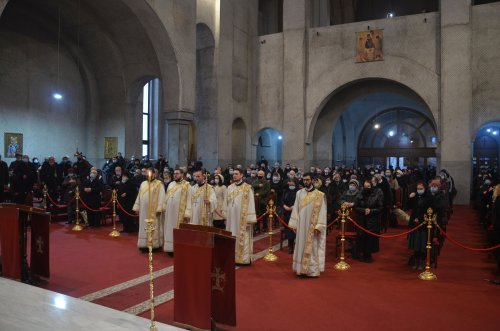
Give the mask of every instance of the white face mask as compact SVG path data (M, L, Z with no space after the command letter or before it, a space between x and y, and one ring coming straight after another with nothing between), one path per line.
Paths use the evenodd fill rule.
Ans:
M122 178L122 183L125 183L129 180L127 178Z
M276 183L274 184L279 183L279 181L280 181L278 177L273 177L273 183Z
M424 189L418 189L417 192L418 195L423 195L425 191Z
M291 190L295 190L295 186L291 185L289 185L289 189Z
M219 184L219 180L217 177L215 180L214 178L214 183L217 184Z
M322 186L318 183L314 183L313 185L315 189L316 188L317 189L321 187Z

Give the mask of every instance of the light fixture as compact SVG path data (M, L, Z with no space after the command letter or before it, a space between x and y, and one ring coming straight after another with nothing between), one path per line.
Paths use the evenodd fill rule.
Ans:
M392 130L388 132L388 134L390 137L394 136L395 132L394 134L394 130L393 132Z
M58 24L57 45L57 75L56 92L53 93L53 98L57 100L61 100L63 98L62 94L58 91L60 86L60 47L61 31L61 27L60 8L58 3Z
M377 130L380 128L380 124L376 123L374 126L374 129L378 129Z
M280 134L278 137L278 140L282 140L282 136Z
M387 18L393 18L395 16L394 12L390 12L387 14Z
M489 134L491 132L491 128L489 128L486 130Z
M493 131L492 134L494 135L498 135L498 131Z

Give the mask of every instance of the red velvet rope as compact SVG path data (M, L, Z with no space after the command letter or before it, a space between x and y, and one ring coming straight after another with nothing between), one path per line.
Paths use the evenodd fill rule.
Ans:
M100 212L101 210L99 209L95 210L97 209L93 209L86 204L83 199L79 198L80 201L85 209L87 209L93 212Z
M140 216L136 214L131 214L127 212L119 202L120 201L116 200L118 208L124 212L124 213L130 217L134 217L137 218Z
M346 218L350 221L358 228L367 233L380 238L393 238L403 236L415 231L424 225L426 223L422 223L420 224L416 227L408 231L405 231L405 232L393 235L383 235L377 234L366 229L360 225L350 218Z
M340 219L336 218L326 227L329 228L331 227L338 222L339 220Z
M264 217L265 216L267 215L267 212L263 214L255 220L257 221L255 222L261 221Z
M500 248L500 245L498 245L488 248L475 248L469 247L458 242L452 238L438 225L437 226L438 228L443 235L454 244L462 248L473 251L490 251L495 250Z
M65 205L60 205L55 202L52 198L49 193L46 193L46 196L49 198L50 202L58 208L63 208L72 203L74 199L74 197Z
M277 218L280 223L286 228L291 229L281 217L276 213L274 213L276 218Z

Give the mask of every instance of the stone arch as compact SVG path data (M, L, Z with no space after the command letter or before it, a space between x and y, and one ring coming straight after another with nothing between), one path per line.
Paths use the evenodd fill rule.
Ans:
M267 128L263 128L257 132L253 139L254 143L253 145L256 146L256 160L260 160L263 156L270 164L274 164L276 161L281 163L282 157L282 137L281 132L274 128L265 127Z
M313 83L309 86L307 98L306 129L306 144L312 143L312 138L318 117L327 102L333 96L344 88L363 80L384 80L396 82L406 87L414 92L428 107L438 127L440 125L438 89L440 85L439 75L431 69L417 62L410 59L386 55L385 57L386 61L377 62L377 66L370 66L370 73L366 71L367 66L358 64L349 59L335 64L332 70L323 70L315 74L313 73L309 79ZM347 71L350 75L344 75Z
M337 122L342 116L346 141L351 143L345 149L355 152L360 131L372 115L387 109L398 107L409 107L421 112L431 119L436 128L436 121L424 100L416 93L406 86L398 82L385 79L363 79L348 83L330 93L326 100L322 101L323 108L315 114L315 119L311 122L316 125L309 130L309 140L311 144L308 148L308 155L310 159L321 164L329 164L337 156L332 154L331 146ZM356 155L346 157L355 163Z

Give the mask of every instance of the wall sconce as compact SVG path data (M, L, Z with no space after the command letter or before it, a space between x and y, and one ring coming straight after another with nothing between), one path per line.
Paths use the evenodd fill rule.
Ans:
M260 40L262 41L259 43L264 44L266 43L266 40Z

